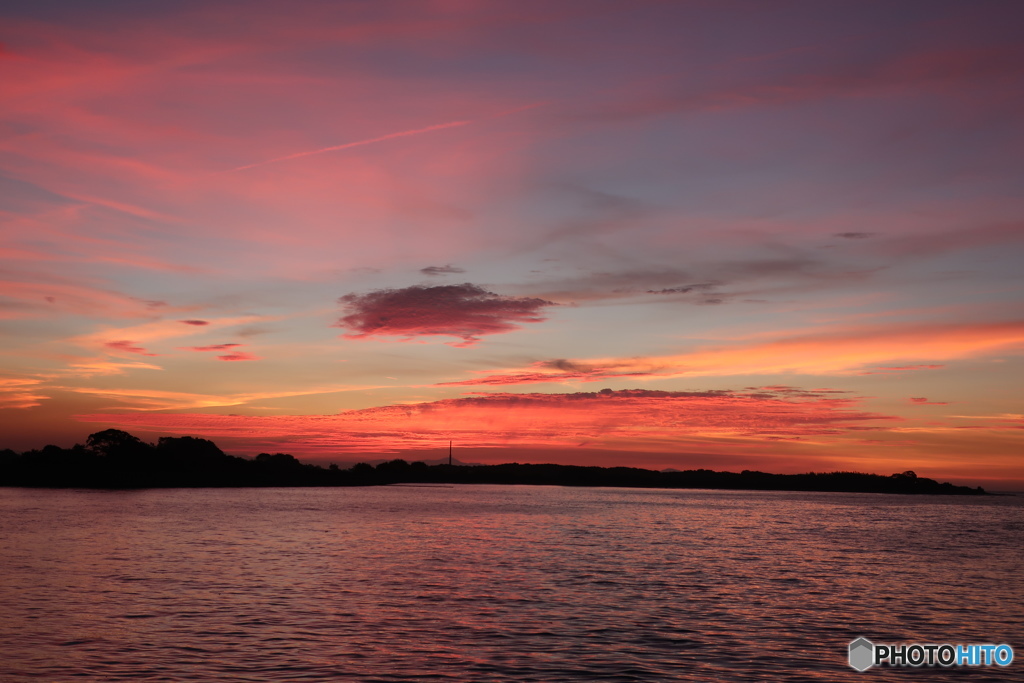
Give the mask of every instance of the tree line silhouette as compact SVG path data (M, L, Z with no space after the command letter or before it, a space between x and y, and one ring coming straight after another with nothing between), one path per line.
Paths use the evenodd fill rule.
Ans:
M748 470L738 473L707 470L659 471L630 467L609 467L511 463L498 465L433 465L396 459L374 465L360 463L346 469L305 464L286 453L262 453L251 459L227 455L210 440L188 436L160 438L155 444L147 443L123 430L109 429L89 435L85 444L66 449L51 445L20 453L9 449L0 451L0 486L79 488L254 487L279 486L355 486L401 484L518 484L608 487L681 488L985 495L985 490L938 482L908 471L887 476L852 472L773 474Z

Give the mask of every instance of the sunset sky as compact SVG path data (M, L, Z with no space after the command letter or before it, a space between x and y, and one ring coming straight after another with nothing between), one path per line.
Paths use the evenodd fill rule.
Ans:
M532 462L792 472L846 470L919 475L983 486L1024 482L1024 3L994 1L524 1L142 2L38 0L3 4L0 28L0 448L66 447L110 426L150 439L185 434L212 439L230 454L287 451L310 463L439 458L453 439L458 459L469 462Z

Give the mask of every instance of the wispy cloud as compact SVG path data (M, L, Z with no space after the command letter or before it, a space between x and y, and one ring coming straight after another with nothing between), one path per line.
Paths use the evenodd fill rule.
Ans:
M289 160L357 147L376 143L398 138L422 134L471 124L474 121L466 120L460 120L421 128L393 133L369 139L297 153L236 167L231 171L239 171Z
M219 360L228 361L243 361L262 360L262 358L252 353L234 350L243 346L243 344L237 343L223 343L203 346L183 347L178 347L182 350L187 350L201 352L215 352L228 351L230 352L216 356Z
M432 276L438 276L448 274L461 274L466 272L464 269L450 265L443 266L430 266L420 269L420 272L425 275Z
M221 393L196 393L164 390L109 387L55 386L52 388L118 401L120 409L144 412L158 410L184 410L248 405L274 399L355 391L363 391L381 388L380 385L337 385L335 386L320 386L303 389L257 392Z
M248 352L233 352L228 354L218 355L217 358L223 361L248 361L261 360L260 357Z
M19 273L20 279L0 279L0 296L7 301L0 304L0 309L6 309L10 318L30 318L57 314L88 315L100 317L135 318L152 318L154 307L151 302L96 286L93 282L70 278L54 273L41 272L37 273Z
M122 375L132 370L140 369L155 370L163 370L159 365L138 361L112 360L109 358L81 358L71 360L63 370L55 372L54 376L68 376L80 378L100 376Z
M263 316L237 316L204 321L204 325L182 324L182 320L160 319L126 327L108 327L95 332L74 337L67 341L85 348L104 351L108 350L153 355L144 347L170 339L203 335L238 325L245 325L269 319ZM189 350L200 350L197 346ZM214 347L208 350L219 350Z
M802 72L791 73L724 88L712 80L710 87L689 89L665 88L657 92L635 93L635 84L617 93L616 99L594 107L586 113L579 112L572 118L620 122L662 116L679 112L711 112L763 107L782 104L793 105L836 97L876 96L894 90L923 93L948 90L966 82L1011 81L1020 75L1024 52L1019 46L979 45L954 50L948 46L926 51L916 51L870 57L861 63L844 69L827 70L810 61Z
M0 378L0 409L25 408L30 408L38 406L50 397L40 391L41 380L33 378Z
M875 369L862 371L857 374L863 375L877 375L894 374L902 372L921 370L940 369L946 367L944 364L919 364L915 365L891 366L881 366Z
M222 351L239 347L243 345L236 343L221 343L223 344L218 344L202 346L182 347L178 347L182 350L189 350L201 352L218 351Z
M150 353L143 347L139 346L136 342L129 340L118 340L114 341L106 342L104 346L115 351L138 354L148 356L155 356L159 354Z
M768 342L740 343L728 346L710 347L676 355L610 359L538 361L525 368L515 368L482 374L480 378L442 383L446 386L460 385L464 386L576 381L589 382L629 376L659 378L717 375L797 373L802 374L863 374L860 368L898 360L922 359L937 360L968 358L999 351L1020 351L1024 346L1024 322L1014 321L1005 323L940 324L879 328L852 328L783 338ZM916 364L889 368L895 370L941 367L937 364Z
M990 322L1019 318L1024 224L1019 190L1024 51L1003 3L917 3L893 13L878 3L778 3L757 13L760 30L729 41L747 22L725 3L470 3L453 0L389 4L299 0L283 16L269 3L211 2L147 4L97 0L92 3L24 3L0 16L10 40L0 59L0 323L0 366L42 381L9 389L9 404L41 403L13 432L69 434L68 411L113 413L137 409L228 413L249 391L286 392L329 374L353 382L390 384L381 392L261 403L236 412L319 412L453 396L451 385L546 391L632 386L680 389L691 377L771 384L799 374L870 395L921 429L931 422L949 429L921 448L922 459L938 457L950 435L963 435L956 457L973 473L983 453L1004 453L1020 462L1020 422L950 419L939 400L994 413L1019 412L1008 394L985 390L1020 374L1021 329ZM446 420L479 443L516 442L517 425L538 419L531 443L579 444L600 435L578 415L578 442L554 418L571 414L562 403L512 399L437 407L425 433L441 441ZM791 456L817 435L772 433L642 431L641 399L662 407L684 398L618 397L570 402L634 421L635 429L611 427L606 442L671 449L692 438L708 453L712 442L780 442ZM377 413L325 426L310 418L250 423L327 452L348 437L372 450L417 442L414 430L397 432ZM684 427L719 401L743 417L740 398L692 397L674 416ZM57 382L102 391L196 392L186 396L79 393L50 386ZM462 409L495 426L495 436L460 419ZM850 449L839 468L876 449ZM440 342L483 347L454 353ZM996 440L975 426L1000 425ZM374 340L432 342L383 346Z
M544 446L574 448L585 442L594 448L620 448L627 444L638 449L669 451L679 448L679 439L727 439L763 441L770 438L800 439L842 435L864 423L888 423L896 418L857 410L855 399L838 397L833 393L775 387L745 391L666 392L639 389L558 394L481 393L466 397L408 405L394 405L348 411L335 415L242 416L187 414L98 414L77 416L79 420L164 431L199 434L209 437L255 435L259 438L287 438L308 451L327 450L354 452L431 448L453 437L464 447L500 448L512 444L525 448Z

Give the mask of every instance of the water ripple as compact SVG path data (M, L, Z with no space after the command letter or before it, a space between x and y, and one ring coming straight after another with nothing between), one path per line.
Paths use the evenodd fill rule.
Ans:
M846 643L862 634L881 642L1024 642L1021 620L1024 510L1015 499L912 499L864 494L817 494L472 486L437 488L171 490L134 492L0 490L0 528L5 564L0 580L0 680L165 681L518 681L864 681L845 662ZM970 680L1023 680L1020 665L998 670L872 669L874 681L949 674Z

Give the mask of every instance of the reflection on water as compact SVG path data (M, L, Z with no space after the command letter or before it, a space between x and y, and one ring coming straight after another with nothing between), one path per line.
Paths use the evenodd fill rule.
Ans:
M955 676L972 680L1024 680L1024 630L1020 616L1024 593L1024 509L1019 498L922 498L861 494L642 490L488 486L402 488L102 491L0 490L0 680L389 681L780 681L899 680ZM846 644L861 634L877 642L1005 642L1015 646L1020 660L1006 669L938 670L874 669L861 675L846 666Z

